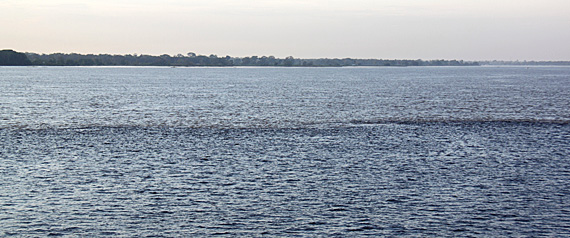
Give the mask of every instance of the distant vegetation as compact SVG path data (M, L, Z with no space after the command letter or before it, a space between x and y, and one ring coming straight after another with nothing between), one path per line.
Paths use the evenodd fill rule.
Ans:
M158 56L131 54L125 55L95 54L78 54L74 53L68 54L60 53L48 54L26 53L21 53L10 50L2 50L0 53L0 65L19 66L24 65L47 66L248 66L321 67L362 66L467 66L492 65L570 65L570 61L474 61L452 60L398 60L376 59L354 59L350 58L334 59L325 58L317 59L301 59L290 56L285 58L277 58L273 56L264 56L234 57L228 56L222 57L212 54L208 56L195 54L191 52L184 55L180 54L172 56L165 54Z
M33 64L31 62L26 55L26 54L13 51L14 50L1 50L0 53L0 65L7 66L24 66Z
M482 65L511 65L530 66L570 66L570 61L500 61L494 60L492 61L480 61L479 63Z
M102 54L96 55L90 54L86 55L78 54L64 54L60 53L52 54L43 54L27 53L28 58L31 60L33 65L44 66L275 66L316 67L364 66L467 66L478 65L478 62L469 62L454 60L432 60L428 61L420 60L395 60L373 59L353 59L349 58L339 59L299 59L291 56L284 58L277 58L273 56L268 56L234 57L229 56L221 57L212 54L208 56L191 53L184 55L180 54L173 56L165 54L158 56L130 54L128 55L116 55Z

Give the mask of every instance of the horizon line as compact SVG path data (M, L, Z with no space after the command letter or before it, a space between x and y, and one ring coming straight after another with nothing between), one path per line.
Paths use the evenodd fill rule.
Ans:
M435 61L439 60L452 61L454 60L468 62L538 62L570 62L570 59L564 60L557 60L553 59L549 60L523 59L508 60L506 59L491 59L475 60L455 58L433 58L429 59L421 58L397 58L363 57L296 57L292 55L283 57L279 57L272 55L252 55L242 56L220 55L212 53L208 54L195 53L198 56L204 56L209 57L210 55L214 55L218 57L224 57L228 56L234 58L262 57L274 57L278 59L284 59L288 57L292 57L296 59L350 59L373 60L408 60ZM47 53L43 52L39 53L35 52L24 51L21 53L30 54L48 55L57 54L64 54L93 55L97 55L134 56L142 56L142 55L158 57L163 55L167 55L170 57L178 57L178 55L182 55L182 57L189 57L187 53L193 53L195 52L188 52L184 54L180 53L172 54L167 53L159 54L133 53L92 53L62 52L57 52ZM9 49L2 49L5 50L11 50Z

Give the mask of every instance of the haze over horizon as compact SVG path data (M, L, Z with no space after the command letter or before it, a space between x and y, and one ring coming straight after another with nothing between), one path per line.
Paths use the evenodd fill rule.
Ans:
M271 55L282 58L288 56L299 58L346 58L423 59L502 60L570 60L570 0L425 0L355 0L351 1L331 0L244 0L240 1L224 0L167 0L163 1L141 0L0 0L0 27L5 31L0 37L0 48L37 53L149 54L154 55L187 53L227 55L238 57L257 55Z

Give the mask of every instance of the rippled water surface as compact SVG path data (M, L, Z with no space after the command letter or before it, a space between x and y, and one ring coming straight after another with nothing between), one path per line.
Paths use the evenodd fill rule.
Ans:
M199 236L323 236L327 237L374 236L477 236L570 236L570 67L554 67L282 68L146 68L0 67L0 236L176 237Z

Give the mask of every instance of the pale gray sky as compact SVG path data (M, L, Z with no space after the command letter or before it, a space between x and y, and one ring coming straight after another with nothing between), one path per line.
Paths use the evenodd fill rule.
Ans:
M190 52L234 56L273 55L277 57L293 56L301 58L339 58L446 59L482 60L489 59L512 60L570 60L570 0L159 0L0 0L0 49L8 48L26 52L49 53L59 52L129 54L173 54Z

